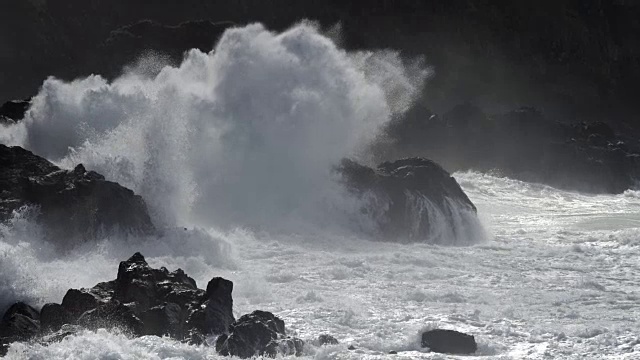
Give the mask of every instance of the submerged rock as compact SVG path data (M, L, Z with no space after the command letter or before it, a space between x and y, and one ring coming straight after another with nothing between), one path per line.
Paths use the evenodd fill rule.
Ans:
M422 347L428 347L431 351L439 353L456 354L474 354L477 350L477 345L475 339L472 335L465 334L454 330L435 329L427 331L422 334L422 339L421 343Z
M304 344L302 340L295 338L286 336L285 329L285 322L270 312L256 310L250 314L244 315L229 327L229 333L219 336L216 342L216 351L223 356L237 356L241 358L250 358L254 356L266 356L275 357L279 354L285 356L290 355L294 355L298 356L302 354Z
M334 337L328 334L323 334L319 335L316 341L317 346L328 345L335 345L339 344L339 341Z
M374 169L359 164L346 158L337 169L348 189L362 199L364 204L360 211L376 223L378 235L386 239L390 238L408 241L424 241L437 243L444 242L450 243L455 241L457 232L463 230L465 218L475 218L476 208L453 177L435 162L422 158L408 158L391 162L384 162Z
M67 249L78 243L95 238L104 231L118 231L126 233L145 234L152 233L154 228L143 199L131 191L114 182L107 181L102 175L92 171L88 171L80 164L70 171L60 169L48 161L20 147L10 147L0 144L0 221L6 221L11 218L13 211L27 205L37 207L39 213L37 220L46 227L48 239L61 249Z

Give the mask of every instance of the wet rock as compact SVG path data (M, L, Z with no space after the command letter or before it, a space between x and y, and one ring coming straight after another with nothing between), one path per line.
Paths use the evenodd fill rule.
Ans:
M89 289L72 289L68 290L63 299L61 306L73 321L77 320L82 314L99 306L106 304L112 299L114 291L113 288L113 282L109 282L105 283L100 283Z
M393 350L392 350L387 353L389 354L393 354L391 355L397 354L397 351Z
M165 303L151 308L142 314L142 319L144 326L143 334L148 335L154 335L159 336L168 335L172 337L181 339L184 337L183 322L184 312L180 306L174 303Z
M477 350L477 345L475 339L472 335L465 334L454 330L435 329L427 331L422 334L422 339L421 343L422 347L428 347L431 351L439 353L456 354L474 354Z
M65 324L67 324L72 321L72 317L70 313L61 304L51 303L46 303L42 308L40 312L40 317L41 327L43 331L51 331L55 329L59 329Z
M441 231L440 227L443 221L447 223L452 232L457 231L465 215L475 219L476 208L453 177L435 162L422 158L408 158L391 162L384 162L374 169L359 164L346 158L336 169L351 192L362 199L364 204L360 212L377 224L376 235L384 239L395 239L406 242L425 241L434 243L455 241L450 238L436 235ZM455 232L451 237L455 239Z
M38 311L25 303L19 302L12 305L4 314L0 322L0 356L4 355L10 343L17 341L26 341L36 336L40 331L40 316Z
M319 345L317 346L328 345L335 345L339 344L339 341L334 337L328 334L320 334L315 342Z
M167 335L180 340L185 340L195 343L202 343L207 335L224 333L235 320L232 311L232 295L233 283L223 278L213 278L209 283L207 290L198 289L195 281L180 269L170 272L165 268L156 269L149 266L144 257L140 253L136 253L127 260L119 264L116 280L100 283L90 289L70 289L65 296L61 305L53 304L47 305L47 327L55 332L66 321L88 328L122 328L135 335Z
M355 346L351 345L346 349L351 350L356 350L357 348Z
M278 356L301 356L303 352L304 343L301 339L290 337L286 337L288 338L273 340L267 344L266 348L264 353L269 356L274 358Z
M232 314L232 307L233 301L231 296L233 288L233 284L231 281L218 277L209 281L206 292L207 299L205 303L205 317L206 321L209 326L206 331L218 334L226 332L229 327L235 320ZM284 332L284 322L282 322L282 332Z
M128 233L143 234L153 233L154 229L145 204L141 197L116 183L108 181L101 175L92 171L88 171L81 165L70 171L60 169L45 159L19 147L8 147L0 144L0 221L6 221L12 217L13 211L27 205L37 206L39 214L36 219L46 228L47 238L60 249L65 250L85 241L96 238L105 231L116 231Z
M21 302L17 302L10 306L3 316L2 320L5 321L16 315L20 315L37 321L40 320L40 313L34 308L25 303Z
M137 336L140 336L144 334L143 330L146 326L136 315L132 308L116 300L114 300L85 312L77 319L77 324L85 328L95 330L101 328L118 328Z
M58 331L56 331L43 336L39 339L39 343L44 345L48 345L52 343L59 342L68 336L76 334L82 330L82 327L75 325L64 324Z
M298 355L302 353L303 343L300 339L286 337L285 330L285 325L283 321L273 314L269 312L257 310L249 314L244 315L229 327L229 333L221 335L216 342L216 350L220 355L227 356L237 356L241 358L249 358L255 356L269 356L274 357L278 354L285 355L290 355L294 354Z
M5 351L8 344L15 341L26 340L38 335L41 343L57 342L80 329L118 328L134 336L150 335L167 336L194 344L206 344L206 336L225 334L235 323L232 310L232 298L233 282L216 276L209 282L206 290L198 289L195 281L180 269L170 272L165 268L156 269L149 266L144 257L137 252L127 260L120 262L115 280L99 283L91 288L69 289L60 304L50 303L45 305L40 312L23 303L17 303L8 310L0 324L0 351ZM251 330L255 335L262 330L266 331L267 336L257 335L262 341L259 345L262 354L299 354L303 350L301 340L285 336L284 322L270 313L258 311L244 317L241 323L236 325L237 331L233 340L245 335L241 328L259 321L258 327Z

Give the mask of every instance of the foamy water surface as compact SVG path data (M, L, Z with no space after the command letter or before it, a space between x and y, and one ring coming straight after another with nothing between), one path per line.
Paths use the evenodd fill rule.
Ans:
M25 147L67 168L80 163L143 194L163 236L125 239L108 237L65 254L56 254L26 213L18 214L10 225L0 225L0 309L19 299L37 305L60 301L68 288L86 287L115 278L118 262L140 250L152 266L184 269L202 288L212 276L222 276L234 281L234 311L237 316L258 309L271 311L285 320L288 332L308 341L325 332L336 337L341 345L324 347L306 346L305 359L456 358L427 352L419 347L419 332L436 326L474 334L479 344L478 354L463 359L640 359L640 194L631 190L619 195L584 195L474 172L454 174L477 208L483 229L465 230L465 247L373 242L349 228L343 221L359 204L345 196L332 177L330 168L346 155L368 162L362 146L373 139L381 124L405 110L428 72L390 52L346 53L312 26L304 23L281 34L270 33L258 24L228 31L212 53L188 52L181 67L166 67L151 78L129 72L111 83L96 75L69 83L48 78L23 123L0 131L0 141ZM34 343L12 344L8 359L218 359L213 348L186 345L167 338L147 337L133 339L115 331L84 332L47 346Z

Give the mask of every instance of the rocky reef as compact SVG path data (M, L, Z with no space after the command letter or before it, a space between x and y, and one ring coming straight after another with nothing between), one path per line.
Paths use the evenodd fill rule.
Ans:
M256 355L301 355L304 343L301 339L286 336L284 321L269 312L257 311L243 316L236 321L233 314L233 282L216 276L208 282L206 289L199 289L195 281L180 269L170 272L166 268L152 269L140 253L136 253L127 260L120 263L116 279L96 284L93 288L68 290L61 303L49 303L44 305L40 311L24 303L18 302L7 310L0 323L0 356L10 343L17 341L58 341L82 329L115 328L136 337L145 335L168 336L178 340L196 344L207 344L210 336L217 336L216 349L220 354L249 358Z
M142 254L136 253L127 260L119 263L116 279L98 284L91 288L69 289L60 303L47 303L39 310L25 303L17 302L7 309L0 321L0 356L5 355L11 343L30 341L46 344L59 341L84 329L95 330L100 328L117 329L132 337L149 336L166 336L189 343L214 347L221 356L233 356L241 358L291 356L304 355L306 346L338 346L338 340L327 334L322 334L316 339L307 341L288 335L283 320L270 312L258 310L235 319L233 314L232 281L219 277L213 277L208 283L206 289L198 288L196 282L181 269L170 272L165 268L155 269L149 266ZM422 346L436 352L455 354L473 354L477 349L474 337L457 331L434 329L422 334Z
M104 232L118 232L138 234L150 234L155 230L143 199L132 191L114 182L107 181L102 175L92 171L87 171L80 163L72 170L63 170L46 160L20 147L10 147L0 144L0 221L9 221L14 212L26 206L36 209L38 222L46 228L48 239L60 249L67 249L81 242L94 239Z

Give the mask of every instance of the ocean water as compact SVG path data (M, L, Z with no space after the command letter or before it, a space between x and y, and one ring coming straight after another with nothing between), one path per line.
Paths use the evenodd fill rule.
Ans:
M345 155L369 163L365 145L374 139L380 126L405 110L431 71L419 60L407 60L392 52L346 53L312 24L302 23L282 33L271 33L258 24L228 31L210 54L190 50L179 67L153 63L152 70L133 67L111 83L97 75L69 82L47 78L22 124L0 129L0 142L25 147L67 169L79 163L142 194L162 235L142 238L107 237L60 255L45 241L29 210L16 214L11 224L0 225L0 309L19 299L35 305L60 301L68 288L86 287L115 278L118 263L139 250L153 267L183 268L202 288L213 275L234 281L234 311L237 316L258 309L271 311L285 320L288 333L309 341L326 332L341 341L341 345L305 348L305 359L451 358L420 349L419 334L426 329L438 327L471 333L479 343L478 354L463 359L640 359L640 192L631 190L619 195L586 195L476 172L453 174L478 209L479 224L462 223L465 247L457 238L444 245L374 242L357 229L371 225L356 215L359 202L344 193L330 170ZM9 348L9 359L219 359L213 348L189 345L159 337L130 338L115 331L84 332L54 344L16 343ZM160 59L144 59L147 65Z

